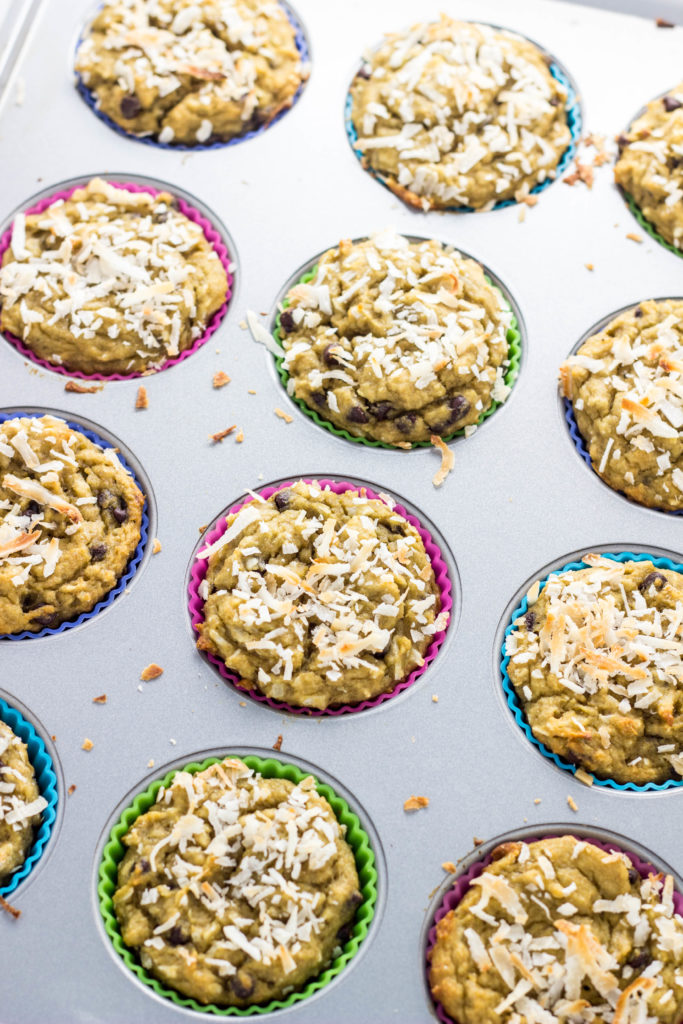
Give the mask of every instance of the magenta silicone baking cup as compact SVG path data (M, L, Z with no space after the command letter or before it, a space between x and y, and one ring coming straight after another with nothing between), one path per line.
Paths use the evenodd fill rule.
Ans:
M469 869L461 875L447 892L435 914L433 923L428 933L426 952L426 970L428 979L432 953L436 940L436 927L443 917L457 906L468 890L473 880L481 875L492 860L494 849L487 856L471 865ZM524 837L521 841L528 843L556 838L561 835L570 835L580 841L587 842L609 853L617 852L625 854L643 879L653 874L660 874L661 870L651 863L642 859L635 853L612 841L604 842L588 835L576 835L569 829L565 832L552 832L530 837ZM441 1004L433 1000L436 1013L442 1024L461 1024L448 1015ZM683 917L683 895L674 888L673 897L674 911Z
M226 680L242 694L259 703L267 705L275 710L316 717L338 716L377 707L414 685L437 656L446 636L447 629L435 633L421 666L415 669L391 691L353 705L348 704L319 709L295 706L268 697L255 690L249 690L240 683L239 677L229 671L222 661L209 652L201 652ZM420 536L433 568L441 602L440 610L449 613L449 625L453 606L452 587L446 563L440 549L429 532L419 520L398 503L394 503L393 509L414 527ZM194 630L204 621L204 601L199 594L199 588L206 575L209 559L197 557L191 571L188 588L191 623ZM323 478L303 478L305 483L315 483L323 488L328 487L336 494L363 489L369 498L384 501L381 495L368 486ZM237 513L249 501L243 501L230 508L202 538L202 547L211 545L223 535L227 528L227 516ZM295 481L289 481L267 487L257 493L266 500L279 490L292 485Z
M192 345L177 356L167 360L155 372L160 372L184 361L204 345L215 332L224 318L232 295L234 281L230 254L219 232L206 217L182 198L177 195L178 208L187 218L200 226L207 240L217 254L226 273L228 287L224 303L212 316L204 332ZM1 335L26 358L45 369L73 378L107 381L116 380L129 380L149 375L149 371L138 371L127 374L86 374L77 370L70 370L40 358L18 338L9 332L3 331ZM85 186L85 181L45 197L23 212L28 215L40 213L57 201L69 199L76 190ZM156 195L168 190L173 196L173 188L165 189L130 182L108 181L108 183L132 192L145 192ZM0 266L11 241L12 224L0 238Z

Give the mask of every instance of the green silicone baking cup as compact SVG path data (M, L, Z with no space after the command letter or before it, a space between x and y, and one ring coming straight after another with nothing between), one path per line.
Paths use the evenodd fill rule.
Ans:
M496 285L485 275L486 282L502 297L507 309L512 313L512 319L506 335L509 365L503 382L511 388L518 377L521 361L522 350L521 345L521 334L517 320L511 307ZM369 447L395 451L400 449L391 444L353 435L322 418L316 411L291 394L291 399L306 416L317 424L340 438ZM278 374L283 385L287 391L289 376L284 366L284 356L274 356ZM483 412L477 421L476 426L480 425L495 412L498 407L504 403L493 400L487 410ZM317 273L317 263L293 285L309 283ZM274 339L278 345L283 345L280 329L280 312L278 312L275 323ZM443 438L447 442L464 435L465 427ZM431 448L431 441L412 442L411 448ZM282 303L283 309L290 305L286 297Z
M679 257L683 258L683 251L664 239L657 231L650 221L647 220L631 195L621 188L621 192L631 212L641 226L653 239L670 252Z
M358 818L345 801L330 786L315 779L317 791L328 801L340 823L346 826L346 839L353 851L364 901L358 909L351 937L340 953L323 972L303 988L284 999L246 1008L220 1007L214 1004L203 1005L164 986L143 968L132 950L124 944L113 908L113 896L117 882L118 866L126 851L121 839L136 819L153 805L160 788L168 786L178 771L199 772L222 760L218 757L211 757L201 762L192 762L183 768L169 771L164 778L154 781L123 811L104 848L98 874L99 880L97 890L105 930L119 956L130 971L158 995L178 1005L198 1012L226 1016L246 1016L261 1015L292 1006L322 989L333 980L354 957L367 934L375 913L377 898L377 874L374 855L369 839ZM267 778L282 778L298 784L310 774L290 764L284 764L272 757L265 760L253 755L240 758L247 766ZM226 753L225 757L240 756Z

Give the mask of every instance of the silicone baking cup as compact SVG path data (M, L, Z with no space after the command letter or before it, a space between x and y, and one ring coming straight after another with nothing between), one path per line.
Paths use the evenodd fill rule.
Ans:
M503 688L508 705L517 723L529 741L549 760L558 767L575 775L579 766L569 763L551 751L534 736L509 676L507 669L510 659L505 652L505 640L515 630L514 622L526 613L529 607L526 594L511 614L511 618L505 630L503 643L501 649L501 668ZM638 792L661 791L680 788L683 784L683 779L671 779L661 784L649 782L643 785L637 785L631 782L619 783L609 778L603 779L592 774L595 786L622 791ZM618 553L600 552L602 557L618 562L635 561L651 561L655 567L683 573L683 566L665 557L659 557L646 553L634 553L626 551ZM589 568L584 561L575 561L553 570L540 581L541 592L550 577L568 571Z
M277 372L283 385L291 400L309 419L338 437L367 447L395 451L401 450L394 445L377 440L353 435L325 419L303 401L290 394L288 388L290 378L284 366L284 349L283 354L274 356ZM522 354L522 337L518 321L508 299L491 279L485 274L486 282L499 293L513 316L506 335L508 346L508 367L504 376L504 383L511 388L516 381L520 370ZM480 426L487 419L504 403L492 399L491 404L478 419L476 425ZM315 276L318 270L317 262L292 285L309 283ZM279 310L276 316L273 337L278 346L283 346ZM464 428L444 436L443 440L449 442L465 434ZM412 442L411 448L432 448L431 442ZM283 310L290 305L286 297L282 303ZM467 258L474 258L462 253Z
M249 690L242 685L238 676L230 672L222 661L209 652L201 652L217 669L222 677L241 693L253 700L277 710L315 717L334 716L361 711L379 706L412 686L423 674L436 657L446 635L446 630L435 633L421 666L415 669L391 691L353 705L348 704L320 709L300 707L272 699L254 690ZM433 568L441 602L440 611L452 612L453 604L451 583L445 561L439 548L426 528L400 504L396 503L393 509L414 527L420 535ZM204 620L204 601L199 594L199 588L206 576L208 559L197 558L191 571L188 589L190 618L194 631ZM383 500L379 494L366 485L355 484L322 478L305 478L304 482L318 484L321 488L328 487L337 495L350 490L357 491L362 487L370 499ZM223 535L227 528L227 516L237 513L247 502L240 502L230 508L202 538L201 548L211 545ZM282 488L293 485L294 480L262 489L258 494L266 500Z
M615 493L620 495L632 504L642 508L647 508L671 516L683 516L683 510L673 510L644 505L635 501L623 492L612 487L599 477L590 457L585 441L579 430L572 403L569 399L563 396L564 416L570 436L578 453L605 486Z
M214 1004L203 1005L166 987L143 968L132 950L124 944L114 911L112 898L117 884L118 865L126 852L122 839L137 818L152 806L160 788L168 786L179 770L172 770L165 777L150 784L122 814L104 848L99 870L98 897L105 930L126 967L141 981L160 996L180 1006L204 1013L225 1016L254 1016L293 1006L324 988L339 975L356 954L367 935L374 916L377 899L377 874L374 855L370 841L357 816L343 799L328 785L316 780L316 789L330 804L339 822L346 827L346 840L354 852L363 902L358 909L351 937L344 945L341 952L320 975L286 998L247 1008L221 1007ZM273 758L264 759L252 755L241 758L245 764L265 777L286 779L297 785L310 774L291 764L285 764ZM194 762L180 769L195 774L222 759L211 757L200 763Z
M40 859L49 841L56 818L58 799L57 779L52 760L42 739L33 726L14 708L0 697L0 717L27 746L29 760L33 766L40 793L48 803L41 815L40 823L35 833L32 845L22 865L12 873L8 882L0 886L0 896L5 897L12 893L29 874Z
M550 74L567 89L567 101L565 107L568 127L571 135L570 143L562 155L555 169L555 176L531 188L531 194L538 194L559 178L569 165L575 154L582 130L582 117L580 105L574 85L565 69L552 57L549 66ZM345 99L344 116L346 134L354 153L364 170L395 195L388 185L386 176L370 167L365 165L363 152L357 148L358 134L352 119L353 100L350 88ZM454 205L438 209L454 212L475 212L473 207L461 205ZM516 199L498 201L494 206L493 211L516 204ZM541 52L545 52L538 44L534 43Z
M212 316L204 332L192 345L177 356L167 360L155 372L159 372L182 362L204 345L216 331L224 318L228 308L232 294L234 279L230 254L219 232L203 214L180 197L176 197L179 209L187 218L200 226L206 238L218 256L227 276L228 288L224 303ZM138 371L125 374L86 374L78 370L71 370L40 358L19 338L7 331L1 331L3 337L26 358L45 369L72 378L107 381L118 380L130 380L149 375L149 371ZM53 203L69 199L73 193L88 182L85 178L83 182L45 197L23 212L27 214L40 213ZM134 192L146 192L154 196L163 191L173 192L172 185L167 189L127 182L108 180L109 184ZM12 226L0 237L0 265L11 242Z
M468 870L458 877L453 886L446 894L434 917L434 922L428 934L426 953L426 969L428 978L432 954L436 941L436 926L450 911L455 909L467 892L473 880L479 877L492 860L493 850L486 857L472 864ZM627 855L643 880L652 874L657 874L661 871L653 864L643 860L634 853L613 842L602 842L590 835L575 835L576 839L590 843L608 853L619 852ZM434 1000L435 1011L442 1024L460 1024L448 1015L442 1005ZM527 843L555 838L560 835L574 835L569 827L565 833L554 832L523 839ZM677 914L683 915L683 896L674 888L673 897L674 907ZM515 841L506 837L505 841Z
M92 618L105 608L109 607L128 585L140 566L147 544L149 527L148 494L119 450L117 453L119 460L123 466L131 475L145 498L142 514L140 530L140 540L123 574L119 579L115 587L88 612L81 613L77 618L63 622L58 627L46 627L37 632L25 631L15 634L0 633L0 640L18 641L39 638L64 632ZM66 420L68 426L81 433L94 443L104 448L112 448L113 444L76 421ZM7 420L22 417L40 418L41 413L16 411L9 413L0 413L0 425Z
M219 149L234 145L259 136L289 112L299 99L307 80L306 78L302 81L289 106L282 110L268 123L226 141L217 141L192 145L184 144L163 143L150 136L141 136L127 131L115 122L98 108L96 98L84 83L80 74L75 72L76 90L87 105L103 123L123 137L154 147L178 151L195 151ZM294 30L296 46L305 69L310 62L310 53L307 39L301 22L289 5L278 0ZM84 38L85 32L79 36L76 51Z

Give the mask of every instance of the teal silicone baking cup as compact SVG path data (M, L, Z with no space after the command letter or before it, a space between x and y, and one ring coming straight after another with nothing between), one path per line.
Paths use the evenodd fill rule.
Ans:
M292 401L309 419L336 436L348 441L368 447L394 451L401 450L394 445L379 441L353 435L325 419L303 401L288 393L289 375L284 366L284 350L283 354L274 356L277 371L282 384ZM501 295L506 307L513 316L506 337L508 344L508 367L503 379L506 385L512 388L519 374L522 355L522 337L520 327L511 305L500 289L486 274L486 282ZM478 419L475 426L479 426L488 418L504 403L493 399L490 405ZM315 276L318 270L317 262L297 280L292 286L309 283ZM274 339L278 347L282 348L282 337L280 319L282 312L278 311L275 321ZM466 434L463 428L443 437L444 442L449 442ZM412 442L411 448L431 448L431 441ZM283 310L290 306L286 296L282 302Z
M528 611L528 602L526 594L513 611L504 632L500 664L503 688L508 705L516 722L532 745L546 758L562 770L575 774L579 766L566 761L550 750L534 736L507 671L510 659L505 650L507 637L515 630L514 622ZM595 786L626 792L656 792L682 788L683 779L671 779L661 784L651 782L641 785L630 782L618 784L615 780L591 775ZM664 557L658 557L648 553L634 553L626 551L617 553L599 552L602 557L618 562L635 561L651 561L655 567L683 573L683 565ZM550 577L569 571L588 568L587 562L575 561L554 569L540 581L540 591L544 588Z
M40 794L48 802L43 812L30 849L22 865L10 875L9 881L0 886L0 896L5 897L12 893L29 874L40 859L49 841L56 818L58 798L57 778L52 760L44 742L32 724L27 721L16 709L0 698L0 719L26 744L29 760L33 767Z
M113 896L117 882L118 866L124 855L125 849L122 839L137 818L153 805L160 788L169 786L177 771L200 772L223 759L210 757L201 762L193 762L180 769L171 770L161 779L154 781L123 811L104 848L98 874L98 899L105 930L122 962L137 978L157 994L181 1007L203 1013L224 1016L256 1016L291 1007L323 989L339 975L356 954L367 935L374 916L377 902L377 873L374 854L368 835L363 829L359 819L346 802L327 784L315 779L316 789L330 804L339 822L346 827L346 840L354 852L363 902L357 911L351 937L343 946L341 952L321 974L307 983L303 988L282 999L246 1008L220 1007L214 1004L203 1005L166 987L143 968L132 950L124 944L113 908ZM247 766L267 778L280 778L298 784L311 774L291 764L286 764L273 758L263 759L253 754L240 758Z

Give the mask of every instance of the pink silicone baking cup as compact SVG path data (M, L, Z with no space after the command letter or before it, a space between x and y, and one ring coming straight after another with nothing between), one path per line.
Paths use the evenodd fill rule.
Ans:
M435 634L425 656L424 663L390 691L353 705L343 705L319 709L300 707L272 699L254 690L250 690L241 685L238 677L229 671L221 660L207 652L202 652L223 677L241 693L258 702L277 710L315 717L334 716L361 711L379 706L412 686L423 674L436 657L446 635L446 629ZM414 527L420 535L433 568L441 602L440 610L450 614L453 606L451 582L446 564L440 549L427 529L401 505L396 503L393 509ZM188 589L190 617L194 631L204 620L204 601L199 594L199 587L205 578L208 565L208 559L197 558L191 572ZM363 489L370 499L385 500L368 486L323 478L305 479L304 483L315 483L338 494L351 490L356 491ZM227 528L227 516L237 513L248 502L244 501L233 506L202 539L202 547L211 545L223 535ZM278 491L291 485L297 481L290 481L262 489L258 494L266 500Z
M231 259L227 248L220 234L210 221L197 210L180 197L175 197L180 211L189 219L200 226L207 240L217 254L226 273L228 284L225 302L212 316L205 331L192 345L177 356L164 362L155 372L160 372L187 359L208 341L215 332L224 318L231 298L234 278L230 269ZM30 361L48 370L73 378L105 381L134 379L149 375L149 371L138 371L127 374L86 374L77 370L70 370L40 358L18 338L9 332L3 330L2 336ZM23 212L27 214L40 213L56 201L69 199L77 189L84 187L85 182L47 196ZM156 196L163 191L173 191L134 183L112 181L108 183L132 192L145 192ZM0 238L0 266L11 241L12 224Z
M494 849L486 857L475 863L457 879L453 887L449 889L434 916L434 922L428 933L426 953L426 970L428 979L432 953L436 940L436 927L445 915L456 907L469 889L472 881L480 875L491 862ZM554 832L524 839L528 843L555 838L560 835L571 835L579 841L587 842L609 853L616 852L626 854L633 866L643 878L662 872L654 865L641 859L634 853L612 842L602 842L590 836L576 836L569 830L565 833ZM434 1000L434 1006L439 1020L446 1024L460 1024L447 1014L442 1005ZM674 888L673 899L675 912L683 917L683 895Z

